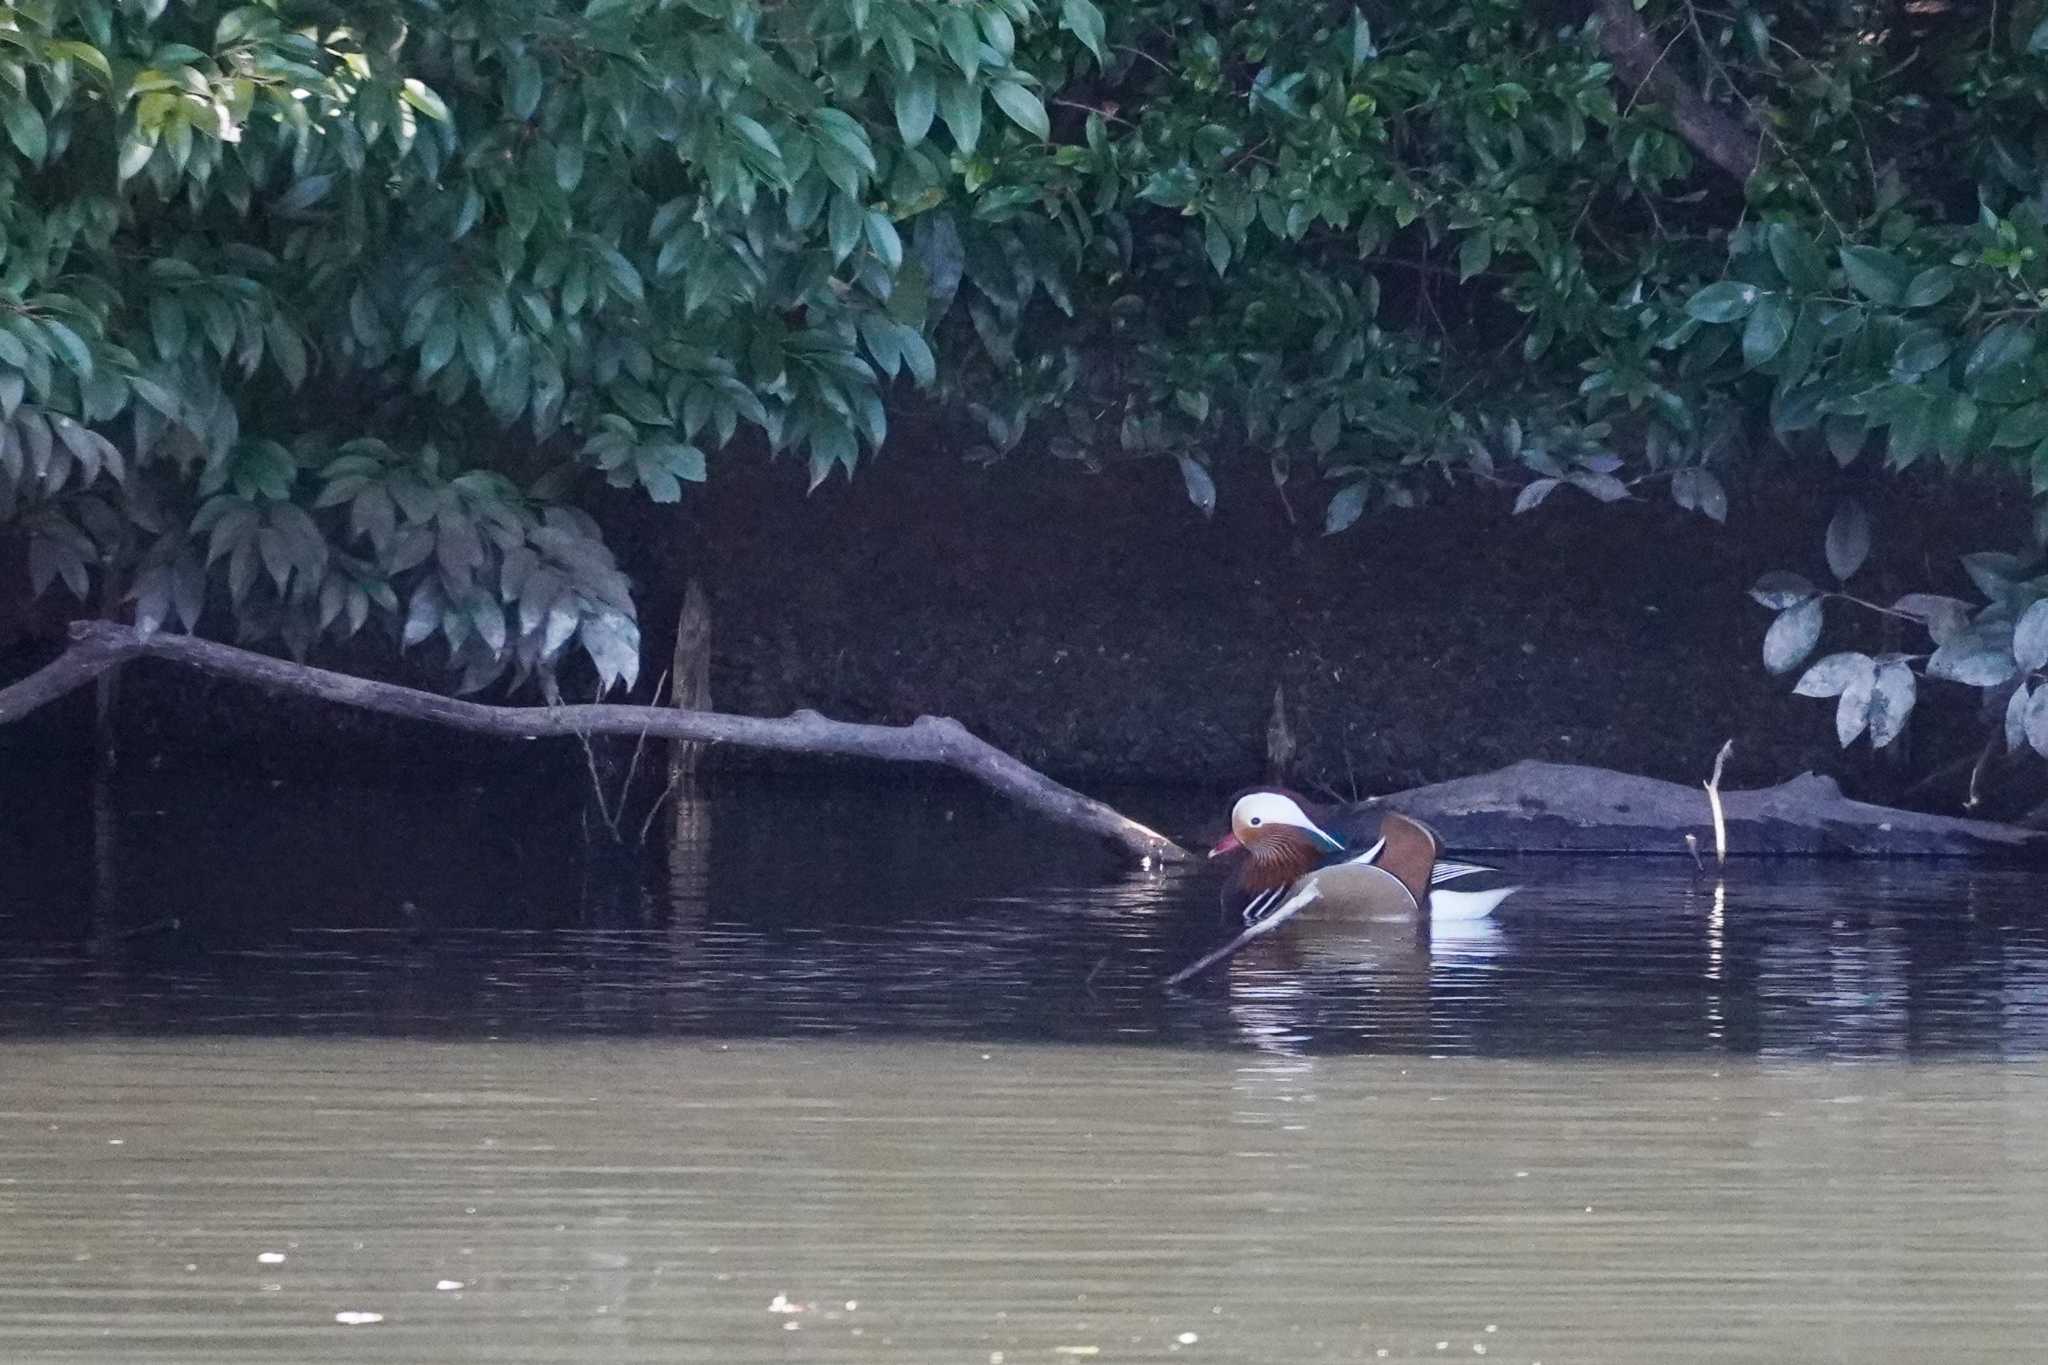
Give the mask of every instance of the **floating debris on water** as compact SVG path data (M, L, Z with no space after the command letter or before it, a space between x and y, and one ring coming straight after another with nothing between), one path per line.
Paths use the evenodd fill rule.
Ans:
M266 1265L275 1265L284 1263L287 1259L286 1253L271 1251L266 1251L257 1256L258 1263Z
M465 1286L465 1282L452 1279L440 1279L435 1286L436 1290L444 1292L462 1290Z
M350 1326L378 1324L384 1322L384 1314L362 1311L343 1311L335 1314L335 1321L340 1324Z

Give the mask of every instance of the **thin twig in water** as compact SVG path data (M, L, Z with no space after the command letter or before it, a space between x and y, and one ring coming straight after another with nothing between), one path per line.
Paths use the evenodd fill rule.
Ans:
M1969 785L1963 807L1966 811L1976 809L1980 802L1980 782L1997 748L2001 735L1995 728L1987 741L1971 771Z
M649 837L655 818L673 797L686 776L685 772L678 767L671 771L670 779L662 794L654 802L642 824L639 834L639 845L644 847Z
M1727 840L1724 814L1719 788L1726 760L1732 751L1733 740L1726 741L1717 755L1710 779L1703 785L1708 797L1712 818L1716 849L1717 865L1725 865L1727 853Z
M619 816L613 815L607 799L605 786L594 750L586 733L580 729L575 729L574 734L585 756L592 789L601 819L616 843L622 842L619 827Z
M615 843L624 844L620 827L648 735L644 727L638 733L626 772L619 786L617 809L613 809L606 795L605 785L593 747L585 730L577 728L574 733L584 754L600 816ZM657 683L655 691L657 696L667 679L665 674Z

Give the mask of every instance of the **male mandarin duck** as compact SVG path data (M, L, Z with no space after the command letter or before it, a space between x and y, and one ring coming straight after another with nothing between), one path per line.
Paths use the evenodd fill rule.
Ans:
M1169 986L1187 980L1316 905L1319 915L1358 921L1469 921L1483 919L1519 887L1497 869L1441 858L1442 840L1424 823L1391 810L1360 808L1334 813L1279 787L1258 787L1241 794L1232 806L1232 831L1214 846L1209 857L1243 854L1222 892L1225 913L1246 926L1233 940L1168 979Z

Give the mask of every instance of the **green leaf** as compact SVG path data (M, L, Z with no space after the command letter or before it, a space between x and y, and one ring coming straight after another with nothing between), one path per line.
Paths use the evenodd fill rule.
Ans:
M2011 637L2005 626L1974 627L1955 636L1935 650L1926 667L1929 676L1977 687L1994 687L2009 681L2019 669L2011 649Z
M940 89L940 113L953 137L957 150L963 154L972 154L977 144L982 124L982 89L969 81L950 79Z
M37 166L42 163L48 153L48 132L41 114L22 93L11 91L5 96L6 102L4 120L7 131L15 146L26 159Z
M834 193L828 213L828 241L835 266L843 262L856 248L865 229L865 214L858 200L846 193Z
M1370 24L1361 11L1354 6L1350 38L1350 66L1355 70L1378 55L1378 49L1374 41Z
M94 363L91 350L84 341L69 325L54 318L44 317L41 323L61 357L80 380L90 380L94 373Z
M117 164L117 176L120 182L125 182L137 174L147 165L154 153L156 145L155 138L132 134L123 139Z
M1926 327L1909 332L1898 344L1891 359L1890 369L1892 378L1903 383L1913 382L1942 365L1952 353L1953 345L1949 337L1934 328Z
M1685 305L1688 314L1699 321L1711 323L1727 323L1746 317L1763 293L1755 285L1729 280L1709 285L1694 294Z
M2000 421L1992 437L1991 444L1995 447L2031 446L2048 437L2048 402L2037 402L2009 411Z
M1742 336L1742 350L1745 364L1753 369L1763 366L1776 356L1784 345L1792 330L1795 315L1792 305L1783 295L1773 293L1762 298L1750 314Z
M929 346L917 329L897 323L897 340L905 363L910 369L919 386L927 386L936 381L936 360Z
M406 103L438 122L445 123L451 122L449 110L440 96L418 79L406 78L401 88L401 96Z
M971 84L978 73L980 62L981 37L968 7L957 5L940 6L942 12L939 24L942 46Z
M1706 468L1689 467L1677 471L1673 478L1673 497L1678 506L1687 510L1696 511L1719 523L1725 523L1728 515L1728 502L1726 490L1719 478Z
M996 81L990 90L997 105L1018 125L1042 141L1050 136L1050 123L1044 107L1037 95L1019 83L1011 81Z
M1895 256L1877 248L1862 246L1842 247L1840 258L1849 282L1856 292L1880 305L1893 305L1900 302L1912 277L1906 265Z
M554 150L555 177L558 187L565 193L572 193L581 182L584 173L585 161L584 147L581 141L572 137L559 142Z
M1825 290L1828 282L1828 271L1825 257L1811 236L1791 223L1772 223L1766 231L1767 244L1774 263L1790 285L1797 289L1809 291Z
M1826 444L1839 465L1846 468L1858 458L1867 440L1868 431L1862 419L1842 416L1828 418L1823 427Z
M1857 671L1840 693L1835 722L1838 742L1845 749L1868 728L1877 672L1873 668Z
M1311 427L1309 440L1318 454L1326 454L1335 447L1340 436L1342 427L1342 415L1339 405L1332 403L1323 409Z
M1763 660L1766 668L1774 674L1787 672L1805 659L1818 641L1824 621L1823 599L1814 597L1781 612L1766 634L1763 646Z
M1460 284L1484 272L1493 261L1494 247L1491 233L1478 231L1468 235L1460 245L1458 256Z
M421 344L419 365L422 378L430 378L444 368L453 357L460 340L457 326L451 318L444 316L430 328Z
M871 210L866 213L864 221L866 238L871 248L889 271L894 272L900 269L903 263L903 247L899 234L887 215L877 210Z
M2024 734L2029 744L2040 757L2048 758L2048 685L2034 691L2023 719Z
M528 53L520 53L509 63L509 79L506 89L507 106L513 117L523 122L532 118L538 107L544 91L543 73L537 60Z
M1204 466L1189 456L1182 455L1177 458L1189 499L1205 515L1213 514L1216 501L1216 489L1210 474Z
M1830 569L1838 580L1845 582L1854 575L1867 559L1871 546L1871 528L1869 516L1862 503L1848 498L1838 508L1827 529L1825 537L1825 552Z
M1370 490L1369 484L1364 481L1358 481L1346 486L1333 496L1326 511L1324 531L1326 535L1338 534L1358 521L1365 507Z
M1099 65L1107 66L1104 17L1097 6L1089 0L1062 0L1060 27L1073 34L1095 57Z
M1917 700L1917 681L1911 667L1894 659L1879 666L1874 682L1868 712L1869 737L1874 748L1884 748L1901 734Z
M898 80L895 96L894 109L899 132L907 147L915 147L924 141L933 122L937 107L937 84L929 67L920 66Z
M1900 597L1892 606L1892 610L1922 621L1927 628L1931 642L1937 645L1942 644L1968 626L1969 604L1953 597L1930 594L1912 593Z
M1856 652L1844 652L1827 656L1810 666L1795 685L1794 695L1810 698L1826 698L1839 696L1857 677L1875 678L1876 662L1868 655Z
M2030 673L2048 666L2048 600L2042 600L2032 604L2020 618L2014 629L2012 649L2020 669Z
M1999 323L1990 329L1973 348L1964 365L1964 383L1974 390L1998 372L2022 365L2031 358L2035 345L2035 340L2031 331L2015 323Z
M1763 575L1752 588L1749 595L1763 606L1780 611L1796 606L1817 596L1818 590L1810 581L1798 574L1784 571L1773 571Z
M1929 307L1942 301L1954 290L1957 278L1954 270L1946 266L1935 266L1922 271L1912 277L1904 291L1901 302L1908 309Z
M1966 394L1949 394L1937 406L1935 436L1937 448L1944 458L1954 460L1973 453L1979 429L1980 407Z
M744 113L734 112L727 118L731 126L756 151L772 162L781 163L784 158L780 145L768 128L758 120Z
M274 208L279 212L288 215L302 212L325 197L333 187L336 177L331 173L302 176L276 201Z
M1520 515L1533 510L1541 504L1562 482L1561 478L1548 477L1537 479L1524 486L1520 491L1513 506L1513 514Z

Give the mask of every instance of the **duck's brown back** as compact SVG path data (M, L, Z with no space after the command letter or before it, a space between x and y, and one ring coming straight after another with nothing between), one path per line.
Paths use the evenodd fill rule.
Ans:
M1386 840L1376 864L1394 875L1408 891L1417 908L1427 904L1431 874L1440 851L1440 843L1432 830L1420 822L1397 812L1389 811L1382 816L1377 837Z

